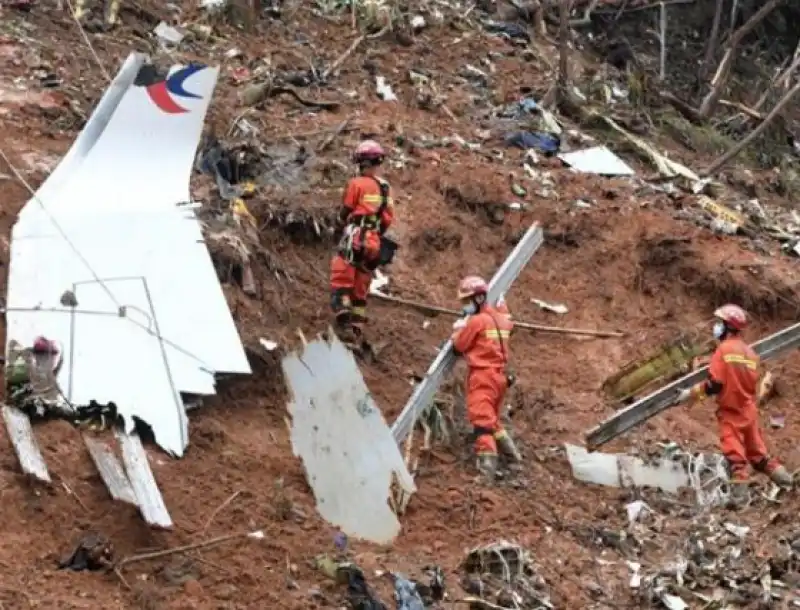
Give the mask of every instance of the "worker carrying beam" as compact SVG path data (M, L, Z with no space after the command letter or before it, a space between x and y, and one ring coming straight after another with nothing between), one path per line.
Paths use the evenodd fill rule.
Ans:
M487 303L488 284L479 276L468 276L461 281L458 290L458 296L465 316L454 323L452 339L455 352L464 357L468 366L466 385L467 414L475 437L474 445L478 469L485 478L492 481L496 473L498 462L498 448L514 463L521 461L521 457L511 437L501 424L500 417L507 389L515 382L514 376L508 365L509 340L513 325L507 308L503 304L503 313Z
M366 305L373 273L380 266L390 264L397 245L385 236L394 219L394 205L389 183L378 175L378 170L385 157L384 149L374 140L364 140L358 146L354 155L354 161L358 167L359 175L348 182L338 220L342 235L331 263L331 306L335 315L337 333L346 342L363 341L363 325L366 321Z
M779 486L789 488L793 485L792 476L777 459L769 457L759 424L756 399L759 376L759 357L744 341L741 335L748 323L746 312L737 305L727 304L714 311L713 337L718 343L709 363L708 379L680 392L677 402L691 404L708 396L716 396L718 408L717 413L721 449L729 464L731 475L731 505L740 506L749 501L749 464L757 471L764 473Z

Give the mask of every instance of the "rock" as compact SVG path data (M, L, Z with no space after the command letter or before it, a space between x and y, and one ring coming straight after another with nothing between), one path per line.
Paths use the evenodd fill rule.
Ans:
M238 592L238 588L230 583L222 583L214 590L214 594L215 598L222 600L229 600L234 598Z
M205 594L202 586L197 580L191 579L185 582L183 586L184 591L188 596L195 597L201 597Z

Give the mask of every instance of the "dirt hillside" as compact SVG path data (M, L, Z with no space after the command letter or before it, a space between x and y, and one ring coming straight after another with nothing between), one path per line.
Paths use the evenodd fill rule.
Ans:
M261 336L292 350L298 327L309 337L328 325L327 269L332 244L281 222L287 210L323 218L338 204L351 150L363 135L374 134L390 151L385 174L397 191L399 257L389 271L394 295L451 307L456 279L467 273L493 274L530 222L542 222L547 239L507 297L517 319L547 324L625 331L625 339L599 340L517 332L512 346L520 382L510 397L516 413L511 426L527 458L517 483L487 490L473 485L473 472L459 452L440 447L418 478L419 491L402 520L404 530L391 549L353 542L347 551L391 604L387 584L372 572L383 568L418 575L423 565L442 565L452 600L462 598L457 567L470 547L504 538L523 544L534 556L556 609L644 607L630 588L627 551L599 544L598 531L625 528L625 506L633 492L574 482L559 444L581 441L583 432L611 412L599 390L604 380L631 359L646 354L685 330L704 327L716 305L735 300L754 313L753 339L797 321L797 264L770 238L718 235L697 221L691 203L629 179L586 176L542 156L534 179L524 171L525 152L502 144L506 123L496 117L498 107L547 92L557 60L550 46L492 34L462 8L442 1L423 11L424 29L399 28L363 42L325 83L296 88L305 99L339 102L334 110L305 106L287 94L270 98L258 108L246 109L239 96L254 81L322 73L358 38L347 13L329 12L323 3L296 3L241 29L209 18L202 9L184 2L181 11L123 3L122 23L112 31L87 33L93 52L70 14L34 3L29 11L0 8L0 147L35 189L68 148L111 76L131 50L152 52L164 64L192 58L223 65L208 123L226 143L245 138L235 127L242 118L259 131L256 140L276 168L302 147L310 159L276 178L247 203L260 224L261 254L255 264L258 298L247 297L232 276L221 278L255 371L251 378L223 382L218 395L190 414L191 445L184 459L174 460L149 447L152 468L177 527L170 533L149 531L133 511L111 502L73 428L64 423L47 423L36 430L57 483L47 490L24 480L7 438L0 443L1 608L299 609L341 607L343 591L313 568L314 556L334 552L334 529L319 519L299 461L293 457L285 423L287 397L278 359L258 348ZM420 312L372 302L370 337L386 345L377 363L363 365L364 377L389 422L411 393L410 376L423 373L451 327L442 316L428 323ZM263 530L265 537L134 563L124 568L124 583L113 574L58 571L57 565L86 531L103 532L119 557L249 530ZM693 451L716 445L712 405L672 411L611 445L608 450L646 449L661 441L674 441ZM763 413L771 446L793 469L800 468L800 420L794 414L800 358L796 354L771 366L780 392ZM777 505L758 504L732 519L756 529L760 546L746 552L766 558L798 508L796 497ZM638 561L651 568L661 560L660 551L682 548L690 519L667 505L668 525L650 536L656 547L637 550ZM28 193L0 161L0 228L3 264L7 264L9 230ZM160 19L182 24L189 34L173 52L163 52L151 32ZM763 204L783 205L757 171L753 180ZM399 100L383 102L375 93L375 76L385 76ZM673 158L692 164L710 160L672 142ZM206 179L199 176L192 189L202 202L215 196ZM541 310L531 299L567 305L563 316ZM350 123L320 152L321 143L347 118ZM769 430L769 415L786 415L785 427ZM653 171L630 154L625 158L644 176ZM42 83L53 74L61 84L50 89ZM525 204L521 211L503 209L516 200ZM525 197L513 193L512 184L524 187ZM664 146L669 136L653 134Z

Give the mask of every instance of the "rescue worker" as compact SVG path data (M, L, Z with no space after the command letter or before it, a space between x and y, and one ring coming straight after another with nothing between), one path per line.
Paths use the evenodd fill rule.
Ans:
M708 378L691 388L683 390L678 397L678 403L687 402L691 404L708 396L716 396L718 407L717 412L721 449L729 464L731 475L731 504L738 507L749 500L748 482L749 478L748 465L765 474L774 482L784 488L792 487L792 476L778 460L769 456L759 425L756 399L759 376L759 357L744 341L741 334L748 324L746 312L737 305L727 304L714 311L715 322L712 333L718 345L710 360Z
M488 286L484 280L477 276L467 276L461 282L458 289L458 297L465 317L455 322L452 338L454 350L465 358L468 368L466 388L467 414L475 435L474 447L479 471L489 480L494 480L498 463L498 449L514 463L521 462L521 457L511 437L501 424L500 417L506 391L514 381L508 365L508 343L513 325L508 317L487 303Z
M354 162L358 165L359 176L352 179L347 184L338 220L339 225L343 230L341 239L331 263L331 305L335 315L337 330L347 340L361 338L366 317L366 305L373 273L379 266L391 262L392 251L387 254L384 245L394 243L383 237L394 220L394 207L389 184L378 175L378 170L385 157L384 149L374 140L364 140L358 146L354 155Z

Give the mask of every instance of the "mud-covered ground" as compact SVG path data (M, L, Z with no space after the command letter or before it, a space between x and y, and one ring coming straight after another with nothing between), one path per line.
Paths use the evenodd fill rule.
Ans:
M597 340L517 331L512 348L520 383L510 398L517 408L512 427L527 457L521 478L525 485L488 490L474 486L472 470L447 449L437 449L418 479L419 491L402 519L403 532L390 549L355 542L348 552L369 575L377 568L414 572L436 562L447 570L452 598L462 597L455 572L468 547L502 538L515 539L533 552L557 608L641 607L628 588L629 571L619 551L602 551L607 563L598 571L599 550L586 529L621 525L631 492L576 484L562 454L550 450L564 441L580 442L583 432L611 412L598 388L622 364L695 327L703 334L715 305L737 300L754 313L753 339L796 320L796 263L771 245L771 255L756 254L745 237L721 237L688 221L674 220L675 205L666 197L623 180L584 176L543 160L554 181L551 197L538 197L539 186L521 171L522 152L500 145L486 111L532 90L545 92L554 58L546 47L529 52L449 14L444 25L433 25L401 44L394 35L367 41L346 60L327 86L302 89L308 97L342 102L336 112L310 111L285 95L247 113L264 145L302 143L312 150L348 116L352 123L301 175L250 202L254 215L265 221L271 205L316 209L336 205L346 173L341 169L360 134L373 133L391 150L386 172L397 193L399 256L390 273L396 295L450 307L457 277L475 272L490 276L513 246L515 237L535 220L543 224L548 238L507 297L517 319L556 325L623 330L625 339ZM172 533L149 531L132 509L112 503L72 427L54 422L36 430L56 483L48 490L23 479L8 441L0 443L1 608L308 608L341 606L341 592L310 564L315 555L333 551L333 528L319 520L300 463L292 454L284 419L287 399L277 358L253 358L254 376L221 384L219 395L191 414L191 446L178 462L150 448L151 464L176 525ZM30 13L3 12L0 34L0 146L35 188L66 149L106 85L102 72L69 16L36 5ZM284 22L265 19L249 34L221 26L208 41L195 36L175 54L223 64L209 122L222 137L242 110L236 78L249 79L266 65L276 71L330 65L356 38L348 16L316 16L304 3L284 11ZM266 225L259 238L282 275L257 265L260 297L252 300L233 284L224 286L245 342L255 347L262 336L291 349L298 327L309 337L327 326L327 268L330 244L294 239L278 227ZM378 363L364 366L364 376L389 421L399 412L410 392L409 375L424 373L451 324L441 317L424 326L422 313L374 302L370 338L387 344ZM100 531L112 541L118 556L259 529L266 536L133 564L123 569L126 585L114 574L57 572L57 563L85 531ZM690 449L714 447L713 407L674 410L611 445L613 451L671 439ZM800 467L800 420L795 415L797 355L768 366L778 377L779 395L765 409L786 416L785 428L769 431L770 444L792 469ZM113 74L128 51L153 49L147 11L128 11L114 33L89 35L104 69ZM28 194L0 162L0 228L3 264L7 264L9 227ZM410 68L428 71L446 96L445 109L423 110L407 75ZM511 191L510 182L527 186L526 210L496 216L485 209L521 199ZM386 75L399 99L395 104L377 99L370 73ZM487 86L456 77L459 67L468 62L491 73ZM663 532L663 547L680 546L682 516ZM457 144L408 146L454 135L479 144L475 150ZM561 316L540 310L531 299L565 304L570 312ZM735 519L755 525L768 518L761 504ZM46 73L56 73L63 85L48 91L38 84ZM197 9L187 7L181 21L192 25L205 21ZM787 517L797 512L795 497L775 509ZM224 57L234 47L242 52L238 60ZM198 181L198 197L209 191Z

